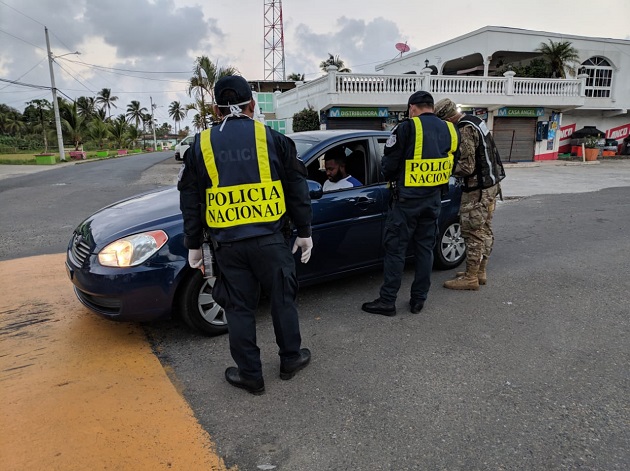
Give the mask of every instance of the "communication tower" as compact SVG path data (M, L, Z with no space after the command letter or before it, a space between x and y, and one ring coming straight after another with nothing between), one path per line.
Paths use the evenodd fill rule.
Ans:
M264 30L265 68L264 70L265 80L283 81L286 79L285 70L284 37L283 32L282 9L282 4L281 0L265 0L264 5Z

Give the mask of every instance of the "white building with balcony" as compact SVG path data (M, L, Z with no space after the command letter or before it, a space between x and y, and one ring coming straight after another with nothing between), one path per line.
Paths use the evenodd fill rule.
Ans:
M276 118L287 122L287 130L291 129L292 115L310 105L321 113L322 126L329 128L389 128L401 119L407 107L407 99L415 90L428 90L436 99L450 98L466 111L484 117L493 133L505 161L556 159L560 153L571 151L570 137L573 132L587 126L594 126L619 143L630 134L630 40L596 38L502 27L488 26L442 43L377 65L375 74L338 73L333 66L326 75L306 83L299 83L295 89L276 95L275 110ZM564 79L520 78L511 70L493 75L510 65L523 66L542 55L535 49L549 41L569 41L579 54L575 76Z

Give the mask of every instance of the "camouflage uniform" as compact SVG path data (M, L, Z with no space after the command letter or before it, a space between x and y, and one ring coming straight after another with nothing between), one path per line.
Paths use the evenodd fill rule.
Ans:
M494 239L491 223L496 204L496 198L500 190L500 185L498 184L490 188L463 193L460 208L460 219L462 234L466 243L467 265L471 263L479 266L483 261L487 260L492 250ZM475 167L475 154L480 139L479 135L472 126L465 126L460 129L461 137L460 149L461 155L454 171L455 176L469 176L469 184L474 187L477 183L477 177L474 173Z

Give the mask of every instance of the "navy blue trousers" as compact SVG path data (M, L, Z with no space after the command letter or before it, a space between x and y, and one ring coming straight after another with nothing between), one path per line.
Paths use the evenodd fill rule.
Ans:
M438 233L438 220L441 208L441 194L439 190L429 196L418 198L402 198L394 203L387 216L385 227L383 242L385 252L384 265L384 280L380 290L380 297L385 303L394 304L400 287L408 248L411 244L414 253L415 263L415 273L412 285L410 298L415 301L426 300L431 282L430 280L433 262L433 252Z
M230 352L243 377L257 379L262 377L260 350L256 342L256 326L255 315L258 305L261 287L270 298L272 320L281 363L299 357L301 339L296 301L298 286L294 259L287 241L281 233L272 235L257 237L220 245L215 251L216 259L220 274L213 291L214 298L225 309L229 333Z

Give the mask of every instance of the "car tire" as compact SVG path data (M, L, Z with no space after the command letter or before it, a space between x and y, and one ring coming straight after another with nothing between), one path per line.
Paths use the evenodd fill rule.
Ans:
M215 278L205 279L200 270L194 270L194 273L184 281L185 284L179 292L178 305L178 311L182 319L190 328L199 332L205 335L212 336L222 335L228 332L227 320L224 309L214 301L212 294Z
M175 152L175 155L174 156L176 161L181 161L183 160L179 152Z
M434 268L441 270L448 270L459 266L465 258L466 254L466 249L464 240L461 234L461 227L458 218L453 218L441 228L434 252Z

